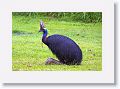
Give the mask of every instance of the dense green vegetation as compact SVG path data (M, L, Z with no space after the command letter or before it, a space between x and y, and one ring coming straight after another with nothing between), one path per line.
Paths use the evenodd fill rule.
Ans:
M77 21L82 22L89 23L93 22L91 23L96 22L102 22L102 13L100 12L41 12L43 13L39 12L38 13L32 12L23 12L19 13L15 12L13 13L14 17L16 15L17 16L21 16L34 17L34 18L37 17L49 17L49 19L50 19L54 18L55 20L55 18L60 21L63 20L61 21L65 20L63 21L70 21L68 22L73 21Z
M12 67L14 71L18 71L23 70L25 71L32 70L32 71L37 70L49 71L54 70L59 71L64 70L68 71L70 70L75 71L73 70L82 71L98 71L102 70L102 30L101 17L102 19L101 13L92 13L88 12L92 15L90 16L99 14L100 15L96 17L96 20L92 19L90 20L88 19L87 21L87 18L91 18L90 17L86 15L85 19L81 21L81 17L78 19L71 17L80 14L84 12L78 13L65 13L64 17L60 15L64 13L54 13L58 16L52 15L49 14L51 13L31 13L27 12L21 13L14 12L12 18ZM50 57L57 59L48 48L47 46L43 44L41 40L42 36L42 33L39 33L38 34L40 18L41 19L45 22L46 27L48 30L48 35L57 34L61 34L67 36L72 39L79 45L83 52L83 61L81 65L74 65L70 66L66 65L45 65L45 61ZM83 13L87 14L89 13L85 12ZM59 16L56 14L60 14ZM53 14L52 11L51 14Z

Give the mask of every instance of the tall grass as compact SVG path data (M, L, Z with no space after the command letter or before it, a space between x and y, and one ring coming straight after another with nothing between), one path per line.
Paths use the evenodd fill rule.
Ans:
M17 12L13 12L13 15L16 16L16 15L19 16L27 16L28 18L28 16L33 18L34 16L34 18L39 16L42 17L56 18L57 20L72 21L76 21L80 22L89 23L102 22L102 12L20 12L22 13Z

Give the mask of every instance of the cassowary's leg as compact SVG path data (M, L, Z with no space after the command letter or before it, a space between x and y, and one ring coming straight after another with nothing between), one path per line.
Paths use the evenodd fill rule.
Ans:
M63 64L61 62L52 58L48 58L45 63L45 65L56 64L60 64L58 65Z

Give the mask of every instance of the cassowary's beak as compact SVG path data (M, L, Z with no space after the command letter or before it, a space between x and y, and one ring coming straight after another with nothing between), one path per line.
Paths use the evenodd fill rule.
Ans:
M42 32L40 29L38 32Z
M41 29L37 32L43 32L43 30Z

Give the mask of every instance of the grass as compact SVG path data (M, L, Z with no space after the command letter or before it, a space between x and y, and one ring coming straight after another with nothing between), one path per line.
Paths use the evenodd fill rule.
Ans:
M31 18L32 17L18 16L13 16L12 19L13 23L12 21L12 67L13 71L40 71L38 70L47 71L101 71L102 69L102 24L100 23L89 23L71 22L73 21L68 22L62 21L58 21L57 19L45 17L35 17ZM39 27L39 22L40 18L45 22L46 27L48 30L48 35L57 34L61 34L66 36L72 39L79 45L82 50L83 54L83 60L81 65L70 65L72 66L64 65L45 65L45 61L50 57L57 59L48 48L45 44L43 44L41 40L42 38L42 33L38 33Z

